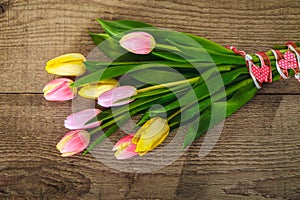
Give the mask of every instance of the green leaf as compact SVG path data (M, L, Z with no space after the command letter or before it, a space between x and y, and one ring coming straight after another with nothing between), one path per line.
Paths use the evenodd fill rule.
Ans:
M142 60L140 61L146 60L150 60L154 58L152 55L139 55L128 52L128 51L121 47L118 40L105 34L97 34L89 32L89 33L92 38L92 39L99 49L109 58L113 61L131 61Z
M151 85L157 84L161 84L179 81L185 79L185 77L177 71L168 69L169 68L164 67L157 70L155 69L150 69L148 68L141 70L129 73L130 76L141 82L148 84L153 84Z
M141 70L144 68L136 68L138 66L134 65L127 65L126 67L122 67L116 66L113 67L100 69L97 71L87 75L75 81L72 85L72 86L76 87L80 87L85 85L87 84L96 83L101 80L109 79L110 78L114 78L122 75L126 73L131 70L135 71L134 70L135 67L136 69L137 70ZM152 66L146 65L143 66L146 67L150 67Z
M175 61L175 62L184 63L188 62L189 61L185 58L171 52L157 51L155 51L155 48L154 50L151 54L156 56L160 58L162 58L166 60Z
M151 25L141 22L137 21L127 20L111 21L107 21L99 18L95 19L97 20L105 31L105 32L111 36L119 34L132 29L151 27L152 27Z
M187 56L191 57L195 60L199 62L214 62L217 64L233 64L237 65L241 64L245 64L245 60L242 56L234 54L235 55L230 55L213 51L209 49L205 49L200 47L196 47L184 46L177 43L173 41L170 41L171 44L179 49L183 53Z
M143 30L153 35L155 39L158 43L166 43L167 39L178 43L184 45L202 48L198 45L200 44L204 49L209 49L218 52L231 55L235 55L234 52L218 44L207 39L203 38L190 34L173 31L167 30L159 29L148 24L142 22L129 20L111 21L107 21L100 19L96 19L101 25L104 30L111 36L121 34L125 32L131 31L137 31L139 28L139 31ZM123 35L119 35L118 38L119 38Z
M227 54L231 55L235 55L236 54L232 51L223 46L216 43L212 41L205 38L200 37L198 36L194 36L196 35L186 33L186 35L190 37L199 43L202 47L206 49L210 49L218 52Z
M197 138L203 134L208 130L223 120L224 118L229 116L235 112L240 108L246 103L253 98L257 91L257 89L253 83L252 79L248 79L242 83L243 87L239 87L231 98L225 102L217 102L212 104L211 108L206 109L205 111L201 113L199 123L198 125L191 125L187 132L183 145L183 148L185 148L193 142ZM226 105L226 114L218 111L223 111ZM232 87L231 90L235 90ZM228 93L231 91L227 91L227 95ZM215 115L212 117L212 113Z
M94 33L90 32L88 32L95 44L98 45L110 37L108 34L99 33L99 34Z

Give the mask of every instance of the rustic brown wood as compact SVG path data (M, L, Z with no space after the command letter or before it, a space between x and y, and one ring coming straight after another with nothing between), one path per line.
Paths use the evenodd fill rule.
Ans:
M79 156L65 159L61 158L55 148L55 144L67 130L63 128L62 120L70 113L70 103L56 103L46 102L40 94L1 94L0 99L0 127L2 139L0 147L1 157L0 198L19 198L74 199L79 198L122 199L126 198L191 199L214 199L218 198L231 199L263 199L264 197L296 199L300 198L299 188L300 182L300 169L299 148L300 136L297 129L299 122L298 114L300 110L298 104L300 95L258 95L239 111L225 121L225 126L219 139L212 151L205 158L199 158L198 154L203 138L199 140L175 162L159 170L144 174L120 172L104 165L94 152L86 157ZM173 148L166 157L171 155L177 148ZM105 153L109 154L111 150L106 148Z
M53 1L44 2L39 0L27 2L23 1L11 0L2 2L5 12L0 19L0 45L1 75L0 92L41 92L42 86L54 77L44 72L44 66L46 61L63 53L80 52L86 55L95 47L86 31L91 30L97 32L101 30L98 24L94 19L98 17L109 20L126 19L140 20L157 26L191 33L211 39L223 45L234 45L246 51L251 52L267 50L275 44L282 44L290 40L300 41L300 37L298 33L300 28L299 11L300 6L299 1L283 1L279 0L269 1L251 0L235 1L223 1L216 0L208 1L204 0L198 1L156 1L152 0L116 1L104 0L91 1L83 0L74 2L70 1L61 2ZM295 83L279 83L279 87L285 87L285 91L291 93L300 89ZM267 92L278 92L277 88L271 86Z
M112 154L110 149L92 153L84 157L80 156L65 159L60 157L55 148L55 144L67 130L63 126L63 120L72 110L72 102L54 103L45 101L40 93L45 83L55 77L44 72L44 65L47 60L64 53L79 52L87 55L94 46L85 30L91 30L96 32L101 30L94 18L98 17L109 20L132 19L146 22L157 26L191 33L211 39L223 45L234 45L250 53L268 49L275 44L282 44L288 40L300 41L300 1L296 0L279 1L241 0L201 0L197 1L183 0L158 1L152 0L126 0L122 1L112 0L46 1L0 0L0 133L1 137L0 150L0 199L221 199L300 199L300 137L298 128L299 124L299 85L293 78L265 86L256 97L239 111L225 121L225 125L221 135L212 151L204 159L198 156L200 147L203 143L204 137L200 138L175 162L159 170L142 174L118 171L105 165L106 160L99 160L98 154ZM176 146L165 155L167 159L175 155ZM116 165L122 165L122 162L112 161ZM133 171L132 165L126 171Z

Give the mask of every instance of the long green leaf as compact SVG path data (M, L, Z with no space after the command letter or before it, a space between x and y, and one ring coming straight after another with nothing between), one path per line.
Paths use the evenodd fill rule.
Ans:
M205 111L200 114L200 118L199 123L198 125L192 124L188 130L183 144L183 148L185 148L189 145L197 138L203 134L210 128L211 128L220 122L226 117L230 116L232 114L240 108L246 103L253 98L257 91L257 89L253 83L251 79L249 79L250 81L245 82L245 86L239 88L230 99L225 102L217 102L212 104L211 108L206 109ZM225 116L222 112L218 112L218 111L226 109L226 113ZM212 116L212 113L214 113L214 116Z

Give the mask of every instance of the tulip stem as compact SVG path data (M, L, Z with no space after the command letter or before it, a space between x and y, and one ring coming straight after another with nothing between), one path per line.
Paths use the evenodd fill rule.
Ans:
M195 77L193 78L192 78L185 80L173 82L168 83L164 84L156 85L144 88L137 90L138 94L139 93L147 92L153 90L167 87L171 87L186 83L193 83L197 81L200 77Z
M122 116L119 116L112 120L107 122L108 123L103 124L89 132L90 134L91 135L92 135L104 129L105 128L106 128L111 125L117 122L122 119Z

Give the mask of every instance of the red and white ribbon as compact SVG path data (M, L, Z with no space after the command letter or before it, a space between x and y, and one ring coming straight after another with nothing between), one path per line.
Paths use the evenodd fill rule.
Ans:
M295 49L297 49L297 48L296 44L293 42L288 42L287 45L290 50L294 52L297 58L298 65L299 71L300 69L300 58L299 51Z
M253 70L254 70L258 71L255 73L253 72L254 75L260 83L267 82L272 82L272 73L271 64L269 59L265 52L259 52L255 54L260 60L261 64L261 66L260 68L257 66L255 64Z
M300 59L299 50L297 50L297 45L293 42L287 42L286 44L290 50L294 52L297 58L298 66L298 73L295 72L295 77L300 83Z
M245 59L247 67L248 67L249 73L251 77L252 78L255 85L258 89L261 89L261 87L259 83L258 84L257 80L252 71L252 66L254 65L252 61L252 59L253 59L251 55L247 54L246 53L245 51L241 51L236 49L234 46L229 46L231 47L227 47L231 50L237 54L238 54L242 55Z
M278 72L283 79L287 79L288 77L281 69L278 63L278 55L276 51L276 50L271 49L271 51L273 54L275 58L276 68Z

